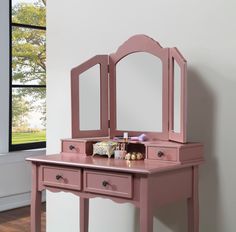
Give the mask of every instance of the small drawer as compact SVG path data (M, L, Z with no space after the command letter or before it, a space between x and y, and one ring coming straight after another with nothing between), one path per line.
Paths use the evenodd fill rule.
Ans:
M175 148L170 148L154 146L148 146L147 149L147 158L150 159L160 160L167 161L177 161L177 149Z
M43 166L42 169L42 179L43 185L47 186L58 187L69 189L77 190L81 190L81 171L80 169L64 168L57 167Z
M80 142L66 141L62 141L62 152L73 153L85 154L85 144L84 142Z
M93 171L85 170L84 173L84 191L94 193L98 193L112 196L116 196L128 198L132 198L133 191L132 182L132 175L126 174L122 174L111 172L107 172Z

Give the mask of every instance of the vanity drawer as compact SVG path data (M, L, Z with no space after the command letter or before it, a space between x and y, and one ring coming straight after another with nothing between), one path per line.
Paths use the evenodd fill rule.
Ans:
M148 146L147 149L147 158L150 159L160 160L167 161L177 161L177 149L175 148L160 147L156 146Z
M66 189L81 190L81 171L80 169L66 168L57 167L43 166L42 169L42 179L43 185L48 186L65 188Z
M76 153L83 154L87 153L85 151L85 143L83 142L66 141L62 141L62 152L71 153Z
M84 173L84 191L88 192L104 194L106 195L123 197L128 198L132 198L133 191L132 182L132 175L128 174L122 174L111 172L105 172L95 171L85 170Z

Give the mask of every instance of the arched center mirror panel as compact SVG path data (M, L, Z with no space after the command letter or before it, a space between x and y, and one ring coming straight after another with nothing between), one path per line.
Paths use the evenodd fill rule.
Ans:
M159 43L146 36L141 35L137 35L132 37L119 47L117 51L109 56L110 78L110 111L111 129L110 127L111 136L122 136L125 131L131 136L137 136L142 133L146 133L148 140L168 140L168 83L168 48L162 48Z
M116 65L116 116L117 130L126 131L132 131L163 132L162 123L163 93L162 89L163 83L163 68L162 61L157 57L149 53L141 52L137 52L129 55L120 60Z

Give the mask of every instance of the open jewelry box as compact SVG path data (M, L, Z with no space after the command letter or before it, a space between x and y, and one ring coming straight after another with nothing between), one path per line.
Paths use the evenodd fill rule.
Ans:
M80 155L92 155L93 151L93 144L100 141L111 140L117 136L123 136L123 132L128 132L129 136L137 136L141 134L145 134L149 140L141 142L128 141L128 150L141 152L147 159L185 163L186 162L202 160L202 145L198 143L187 143L187 138L186 133L187 125L187 62L177 48L162 48L158 42L145 35L135 35L122 44L115 53L108 55L97 55L71 70L71 76L72 126L72 138L62 140L62 154L69 153L77 153ZM192 155L185 155L190 152Z

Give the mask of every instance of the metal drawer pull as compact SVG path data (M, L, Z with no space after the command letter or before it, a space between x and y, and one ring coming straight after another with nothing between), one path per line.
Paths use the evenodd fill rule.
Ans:
M160 151L158 151L157 156L161 158L163 155L164 157L164 152Z
M57 176L56 174L56 180L64 179L63 176L58 174Z
M75 146L71 145L69 147L70 151L71 150L75 149Z
M102 184L105 188L107 186L110 185L109 182L105 181L103 181Z

